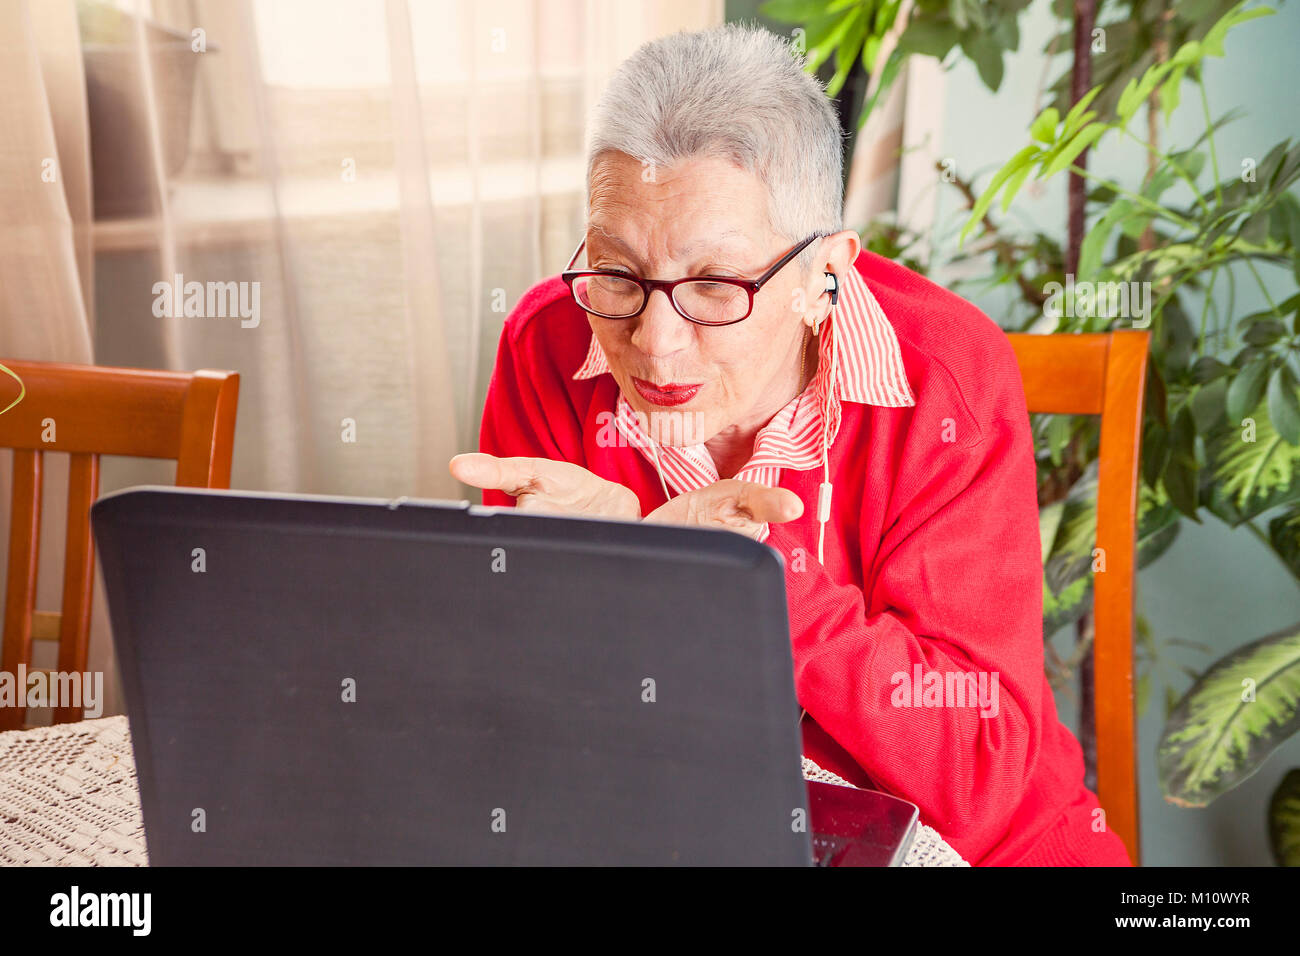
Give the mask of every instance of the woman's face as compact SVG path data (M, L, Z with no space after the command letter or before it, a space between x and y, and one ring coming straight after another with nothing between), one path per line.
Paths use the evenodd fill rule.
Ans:
M642 314L630 319L610 319L588 314L591 326L623 395L644 420L652 437L662 445L688 445L705 442L728 430L756 431L797 394L806 318L825 314L824 278L818 269L802 275L796 260L787 264L755 295L752 314L737 324L710 328L690 322L677 313L664 293L651 294ZM619 270L652 279L716 276L753 279L763 274L799 240L775 235L767 222L767 194L760 180L721 158L697 158L667 168L649 168L623 153L610 153L593 167L586 252L590 268Z

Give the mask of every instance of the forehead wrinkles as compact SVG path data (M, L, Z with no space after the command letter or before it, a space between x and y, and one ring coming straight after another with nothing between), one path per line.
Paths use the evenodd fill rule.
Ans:
M730 260L742 265L754 259L759 246L746 230L734 227L703 233L688 228L676 229L674 220L664 223L652 219L646 228L638 228L639 223L616 216L605 217L609 224L608 230L600 219L592 218L588 224L592 240L611 251L626 251L634 255L646 255L653 260L658 251L671 260L685 260L692 256L700 258L712 255L718 258ZM647 242L651 245L648 250L643 247Z
M637 179L631 182L614 175L593 177L590 199L590 210L593 214L599 209L620 209L652 219L658 217L680 219L687 217L698 219L704 217L736 221L742 213L756 205L740 183L722 181L711 175L676 175L670 180L644 184Z

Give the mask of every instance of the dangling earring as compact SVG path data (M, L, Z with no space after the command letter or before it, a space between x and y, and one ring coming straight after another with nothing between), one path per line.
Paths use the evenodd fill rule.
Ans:
M806 357L810 336L806 328L805 334L801 340L801 357L798 384L798 394L802 394L807 386L804 379L806 361Z

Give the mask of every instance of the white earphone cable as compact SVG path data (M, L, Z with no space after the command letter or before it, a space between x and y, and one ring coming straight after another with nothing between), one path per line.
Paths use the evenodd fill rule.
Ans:
M832 328L830 341L831 369L825 389L822 419L822 451L823 481L819 487L817 519L819 523L818 542L818 562L824 565L824 549L826 525L829 520L833 489L833 485L830 479L829 460L829 438L831 397L837 381L837 335Z
M660 479L661 485L666 501L671 500L672 497L669 492L661 465L658 451L657 444L651 435L647 433L646 437L650 443L653 458L658 475Z

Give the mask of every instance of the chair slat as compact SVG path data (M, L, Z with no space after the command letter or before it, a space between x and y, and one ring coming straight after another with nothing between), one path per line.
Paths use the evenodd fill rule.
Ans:
M10 534L2 659L0 670L16 676L19 663L29 664L31 660L31 634L38 570L43 464L43 451L16 448L13 453L13 475L10 518ZM0 730L21 729L25 716L25 706L0 707ZM25 699L25 687L16 687L19 698L15 703L21 705Z
M59 641L61 637L61 614L57 612L51 612L37 610L33 612L31 633L33 641Z
M0 418L0 446L35 450L176 459L180 453L180 433L177 427L193 375L185 373L32 362L5 359L2 363L21 379L27 395ZM0 409L19 396L20 384L9 376L0 376Z
M1102 415L1110 334L1106 333L1041 335L1018 333L1008 336L1016 353L1022 376L1027 404L1031 412Z
M90 507L98 496L99 476L99 455L79 453L71 456L68 483L68 512L66 536L60 642L58 668L61 673L85 672L87 667L94 571L94 553L90 522ZM82 707L55 707L54 723L79 721L83 715Z

